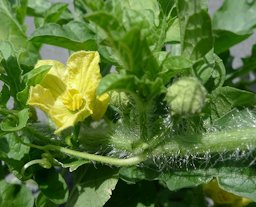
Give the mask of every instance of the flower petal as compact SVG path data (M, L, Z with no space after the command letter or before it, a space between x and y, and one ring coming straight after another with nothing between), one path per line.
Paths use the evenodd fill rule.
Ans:
M65 65L58 61L52 60L39 60L35 66L35 68L37 68L44 65L50 65L52 66L48 73L49 74L59 77L64 83L66 80L66 70Z
M70 57L67 62L67 69L69 74L68 77L68 86L72 88L79 90L81 94L86 96L85 98L89 99L94 100L97 87L101 78L99 63L100 58L98 52L89 51L91 52L83 51L78 51L80 52L73 53Z
M39 108L47 113L49 112L50 108L54 105L55 99L50 90L41 86L42 85L37 85L35 86L30 88L29 98L28 99L27 104L32 105L30 106L35 106Z
M65 66L61 63L57 61L51 60L39 60L35 66L36 68L43 65L51 65L52 67L41 82L40 84L44 87L49 89L52 93L55 98L62 94L66 89L66 84L65 86L66 78L66 71Z
M84 119L92 114L92 111L86 107L86 105L80 110L76 112L73 112L67 109L60 98L58 99L57 99L53 107L50 109L49 114L51 118L54 122L57 127L55 133L58 133L63 130L69 127L73 126L78 122L84 120Z
M99 96L96 98L94 107L92 117L94 120L98 120L103 117L103 116L107 109L110 98L109 94L106 93Z

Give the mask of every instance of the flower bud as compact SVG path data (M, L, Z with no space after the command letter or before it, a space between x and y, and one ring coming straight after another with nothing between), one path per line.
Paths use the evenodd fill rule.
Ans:
M130 101L128 96L127 96L125 92L111 91L110 97L111 96L110 100L110 104L118 108L124 109L125 108L128 106Z
M165 99L173 114L185 115L188 114L195 114L201 112L202 109L205 103L207 92L203 85L195 78L191 77L184 77L173 83L169 88L168 86L167 93Z

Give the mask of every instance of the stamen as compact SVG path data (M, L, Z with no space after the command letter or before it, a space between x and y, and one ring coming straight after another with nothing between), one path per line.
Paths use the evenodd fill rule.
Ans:
M84 100L82 96L79 92L78 90L74 89L68 89L64 94L62 97L62 101L65 106L70 110L72 111L76 111L80 109L84 102Z

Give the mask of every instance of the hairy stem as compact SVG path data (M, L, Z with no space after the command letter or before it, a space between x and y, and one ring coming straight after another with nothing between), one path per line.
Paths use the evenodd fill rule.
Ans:
M160 145L153 151L152 155L170 155L177 154L181 155L194 154L215 153L216 152L233 151L237 149L241 150L245 150L249 148L249 149L256 146L256 128L248 128L244 129L239 129L221 132L215 132L198 135L177 136L169 138L165 142L165 143Z
M31 147L46 151L56 151L64 153L64 154L92 161L94 161L106 164L118 166L129 166L138 164L142 162L146 159L146 155L143 154L127 158L122 158L124 159L109 157L100 155L92 154L86 152L82 152L74 150L59 146L53 145L38 146L33 144L29 144L23 143Z

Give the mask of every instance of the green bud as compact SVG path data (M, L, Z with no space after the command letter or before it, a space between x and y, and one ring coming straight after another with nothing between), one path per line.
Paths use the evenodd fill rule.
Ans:
M130 103L129 97L125 94L127 93L123 92L112 91L110 95L111 96L110 103L112 105L118 108L122 108L121 109L128 107L126 106L129 106L129 101Z
M207 92L203 85L195 78L191 77L183 77L174 83L167 89L167 93L165 98L169 107L171 108L173 114L185 115L188 114L195 114L201 112L202 109L205 103Z

